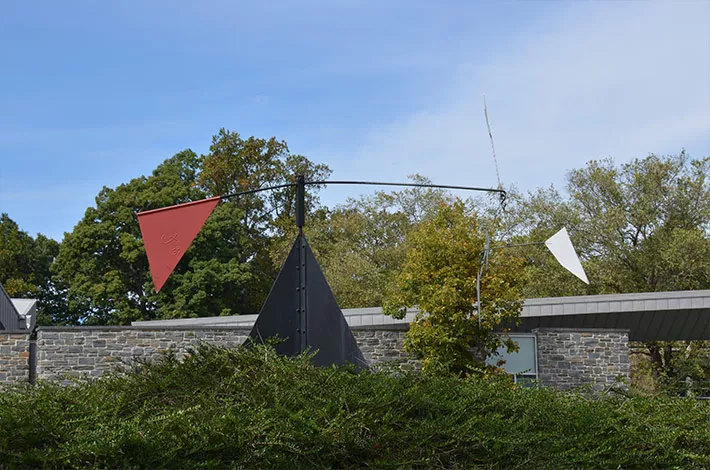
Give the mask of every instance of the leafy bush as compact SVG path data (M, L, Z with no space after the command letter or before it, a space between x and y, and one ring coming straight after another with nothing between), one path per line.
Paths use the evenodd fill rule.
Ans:
M0 393L0 468L489 468L710 468L710 403L688 399L621 397L594 398L544 389L518 389L506 382L439 377L428 374L357 373L351 368L315 368L306 356L285 359L266 346L231 351L203 344L182 362L169 355L161 364L136 364L130 372L66 386L49 383L6 389Z

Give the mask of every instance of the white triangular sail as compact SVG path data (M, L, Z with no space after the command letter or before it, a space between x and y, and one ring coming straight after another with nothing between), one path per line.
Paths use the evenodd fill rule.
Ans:
M567 230L564 227L544 243L561 265L577 277L587 284L589 284L588 279L569 237Z

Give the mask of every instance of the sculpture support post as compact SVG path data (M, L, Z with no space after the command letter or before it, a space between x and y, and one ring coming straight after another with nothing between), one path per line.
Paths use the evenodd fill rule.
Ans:
M298 175L296 181L296 224L299 229L299 234L302 233L302 228L305 224L305 179L304 175Z
M480 293L481 289L481 278L483 270L483 265L479 268L479 272L477 278L477 316L479 331L481 328L481 297Z
M308 348L308 339L307 334L308 330L307 319L308 321L307 294L306 248L305 238L301 232L298 238L299 262L297 268L299 272L298 276L299 284L297 288L299 300L298 317L298 350L302 353Z
M303 227L305 224L305 179L304 175L297 175L296 182L296 223L299 230L298 241L298 263L297 267L298 273L298 311L297 347L298 351L302 353L307 349L308 345L307 330L307 299L306 246L303 233Z

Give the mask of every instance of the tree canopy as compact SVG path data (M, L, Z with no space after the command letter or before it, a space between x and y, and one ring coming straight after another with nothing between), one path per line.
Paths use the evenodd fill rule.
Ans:
M529 297L564 295L702 289L710 288L710 158L692 159L684 152L671 156L650 155L618 166L610 159L589 162L585 168L569 172L566 197L554 188L540 189L526 196L516 195L512 215L513 232L523 241L546 239L562 226L567 227L590 280L589 287L575 281L573 276L562 271L542 248L525 250L528 260L528 277L525 292Z
M291 196L286 190L267 194L255 194L220 204L209 218L159 294L154 290L136 216L138 212L224 194L278 184L289 180L297 170L314 179L324 177L329 171L325 165L316 165L303 156L290 154L284 142L253 138L243 139L237 134L223 129L214 137L208 155L199 156L190 150L182 151L159 165L150 176L136 178L115 188L104 187L97 197L95 207L90 207L72 232L66 235L53 268L54 275L68 284L69 322L88 324L125 324L136 320L250 313L258 312L277 268L271 261L269 251L274 238L283 233L283 220L292 214ZM318 205L317 195L312 191L309 208Z
M25 232L4 212L0 217L0 282L11 297L30 297L39 299L38 317L39 323L48 323L53 316L61 316L65 309L61 288L52 281L50 268L59 250L59 243L41 234L33 238Z
M439 203L446 200L445 194L440 190L412 188L399 191L389 192L379 191L372 195L349 200L344 204L331 209L323 209L310 218L304 230L339 303L342 308L381 307L388 289L404 263L406 255L405 239L408 233L422 221L430 218L436 211ZM417 183L427 183L431 181L419 175L411 175L410 180ZM290 245L286 245L277 255L282 259Z

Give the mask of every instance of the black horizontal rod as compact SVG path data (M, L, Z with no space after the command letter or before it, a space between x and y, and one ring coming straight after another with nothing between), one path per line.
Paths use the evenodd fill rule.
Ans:
M221 196L220 197L222 200L234 197L250 194L261 192L269 190L273 190L296 186L296 183L288 183L285 184L260 188L233 193Z
M399 183L383 182L361 181L305 181L303 175L297 175L297 182L253 189L220 196L220 200L271 190L296 187L296 220L297 226L301 229L305 223L305 204L304 200L305 194L305 185L358 185L408 187L442 189L476 191L500 194L501 203L505 202L507 195L505 191L501 189L448 185L441 185L426 183Z
M491 249L506 248L519 247L526 246L539 245L543 245L546 243L544 242L529 242L531 243L511 244L492 246Z
M369 185L386 186L409 187L415 187L441 189L465 190L469 191L492 192L498 193L505 197L507 196L507 191L500 189L464 186L431 184L423 183L399 183L383 182L361 181L308 181L304 184L311 185L329 185L333 184L350 185Z
M358 181L305 181L304 185L330 185L334 184L347 185L369 185L384 186L407 187L415 187L439 189L448 189L487 192L492 192L499 193L504 197L508 196L505 190L500 189L476 187L449 185L444 185L421 183L402 183L380 182ZM233 193L221 196L222 200L249 194L272 190L280 189L297 186L297 183L288 183L280 185L271 186Z

